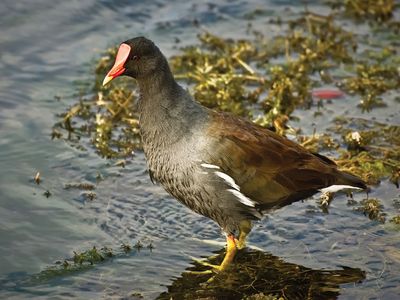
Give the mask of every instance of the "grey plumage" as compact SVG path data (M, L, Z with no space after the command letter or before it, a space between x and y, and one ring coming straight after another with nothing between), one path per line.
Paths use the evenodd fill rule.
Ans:
M123 67L123 74L136 78L140 91L140 97L138 105L140 117L139 121L144 151L151 177L162 185L174 197L194 211L216 221L227 234L231 235L243 228L240 223L260 218L267 210L286 205L307 197L330 185L339 184L365 188L365 183L358 177L339 171L334 162L321 155L311 153L299 145L280 136L243 119L210 110L195 102L188 92L176 83L171 72L166 59L158 48L150 41L144 38L135 38L124 43L121 57L127 57L126 49L131 48L135 56L131 52ZM117 72L122 67L118 65L110 73Z

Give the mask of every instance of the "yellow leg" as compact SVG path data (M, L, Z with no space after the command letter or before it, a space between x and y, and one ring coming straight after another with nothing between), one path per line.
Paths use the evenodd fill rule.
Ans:
M217 270L220 271L224 271L231 263L232 262L237 251L237 248L235 238L233 235L229 235L228 237L227 235L227 247L226 254L220 266L218 266Z
M239 250L244 248L246 245L246 240L247 236L250 232L252 228L252 226L251 221L245 220L243 222L242 220L239 226L240 231L239 236L237 243L237 247Z
M230 235L228 236L227 237L227 245L225 257L220 265L214 265L204 261L200 260L194 260L198 263L204 266L211 267L212 269L213 270L197 271L189 271L189 273L196 274L206 274L214 272L220 272L226 270L233 260L237 251L236 240L234 236L235 235Z

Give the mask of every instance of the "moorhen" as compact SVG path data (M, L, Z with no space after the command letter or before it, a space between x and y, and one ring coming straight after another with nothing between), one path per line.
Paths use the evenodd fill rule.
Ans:
M226 234L227 244L227 251L224 259L220 266L213 266L215 271L224 270L232 261L237 250L244 247L246 237L251 229L252 220L260 219L267 212L311 196L327 187L334 185L339 187L365 189L366 185L360 178L345 172L339 171L335 163L326 157L309 151L298 144L279 135L244 119L230 114L209 109L196 102L188 92L176 83L170 69L167 60L156 45L150 40L143 37L137 37L126 41L120 45L116 56L115 63L104 79L103 86L116 77L123 75L135 78L139 86L140 96L138 103L140 129L144 153L146 157L150 177L163 185L166 191L192 210L217 222Z

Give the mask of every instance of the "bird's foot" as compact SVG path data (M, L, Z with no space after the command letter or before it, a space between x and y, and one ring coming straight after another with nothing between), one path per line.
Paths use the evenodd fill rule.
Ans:
M246 244L245 239L239 239L237 240L236 241L236 246L238 250L241 250L245 248L246 246Z
M224 269L221 263L221 265L217 265L211 264L202 260L195 261L203 266L207 267L210 269L199 271L186 271L185 273L193 275L213 275L207 279L207 280L202 284L207 285L213 282L218 274L223 271L226 267Z
M188 271L188 273L193 274L205 274L218 273L226 270L229 266L233 260L234 257L237 251L236 240L233 235L229 235L231 236L227 236L227 247L226 254L221 264L219 265L215 265L210 263L205 260L191 257L193 261L200 265L211 269L208 270L200 271Z
M206 259L200 259L193 257L190 258L196 263L204 267L210 268L211 269L200 271L187 271L187 273L194 274L206 274L217 273L221 271L222 271L222 269L221 265L218 265L212 264L206 261ZM215 255L215 257L217 256L219 255Z

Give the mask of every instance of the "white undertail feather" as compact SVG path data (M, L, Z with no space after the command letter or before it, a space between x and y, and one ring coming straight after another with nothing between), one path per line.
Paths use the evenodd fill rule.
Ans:
M333 193L341 190L348 189L362 190L362 188L352 186L348 185L331 185L331 186L324 188L323 188L318 191L321 191L323 193L329 192Z

